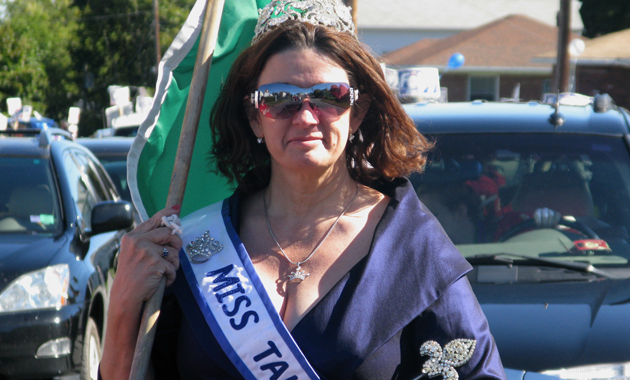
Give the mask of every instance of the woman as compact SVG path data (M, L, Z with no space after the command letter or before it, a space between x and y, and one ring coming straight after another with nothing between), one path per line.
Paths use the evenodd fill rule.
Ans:
M183 219L183 241L158 224L160 219L179 210L162 210L123 239L119 269L114 286L110 311L101 371L104 380L123 378L129 373L141 302L153 292L162 274L166 274L168 287L152 357L155 378L176 379L338 379L413 379L423 374L448 378L501 378L505 376L486 321L466 279L467 264L417 197L404 176L423 167L429 143L418 133L385 82L380 66L357 41L347 8L332 0L275 0L261 14L253 43L235 62L212 114L213 156L221 173L239 184L234 195L222 203L199 210ZM437 354L444 347L442 363ZM183 247L179 260L174 253Z

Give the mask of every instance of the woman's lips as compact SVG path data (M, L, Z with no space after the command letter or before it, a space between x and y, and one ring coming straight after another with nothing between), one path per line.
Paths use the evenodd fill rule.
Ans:
M299 137L295 137L290 139L289 142L304 143L306 143L314 141L318 141L322 139L321 137L317 136L301 136Z

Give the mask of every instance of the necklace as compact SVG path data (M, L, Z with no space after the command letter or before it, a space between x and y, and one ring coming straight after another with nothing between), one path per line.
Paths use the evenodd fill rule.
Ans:
M304 260L297 262L292 261L284 251L278 242L272 230L268 214L268 209L266 199L266 190L263 196L263 200L265 216L268 228L271 236L282 254L288 262L298 267L288 275L289 281L293 283L299 283L306 279L310 274L301 270L301 265L307 262L311 258L326 239L334 228L340 219L346 212L357 196L359 191L358 183L355 194L351 200L334 222L323 237L309 255Z

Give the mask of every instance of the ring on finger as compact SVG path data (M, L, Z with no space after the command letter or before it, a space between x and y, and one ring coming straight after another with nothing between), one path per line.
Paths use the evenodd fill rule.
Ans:
M167 258L169 254L169 252L167 248L165 247L167 246L163 246L162 255L163 258Z

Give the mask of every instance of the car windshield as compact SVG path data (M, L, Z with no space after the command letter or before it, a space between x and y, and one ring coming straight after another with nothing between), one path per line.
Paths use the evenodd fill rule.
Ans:
M622 137L575 134L443 134L429 136L436 144L423 174L415 174L410 177L419 197L437 218L460 252L474 264L489 263L490 259L499 257L503 263L541 263L527 258L539 258L569 262L583 262L599 268L628 268L630 250L628 231L630 227L630 155Z
M6 157L0 156L0 215L0 234L47 234L56 235L61 229L61 216L54 178L52 173L49 159L21 157Z

